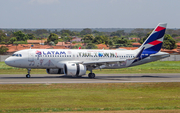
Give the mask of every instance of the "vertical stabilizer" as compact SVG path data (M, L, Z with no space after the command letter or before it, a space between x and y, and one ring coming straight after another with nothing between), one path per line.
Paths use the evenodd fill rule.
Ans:
M165 32L167 24L165 23L159 23L157 26L145 41L141 46L140 49L144 48L144 50L142 54L154 54L160 51L160 50L162 46Z

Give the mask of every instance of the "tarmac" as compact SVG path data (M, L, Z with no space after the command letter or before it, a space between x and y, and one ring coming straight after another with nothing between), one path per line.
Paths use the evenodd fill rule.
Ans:
M21 74L16 74L12 75L8 74L0 74L0 84L43 84L62 83L131 83L150 82L180 82L180 73L161 73L151 74L147 73L145 74L96 74L96 77L93 79L87 77L89 76L76 77L67 76L55 74L31 74L31 78L26 78L25 75Z

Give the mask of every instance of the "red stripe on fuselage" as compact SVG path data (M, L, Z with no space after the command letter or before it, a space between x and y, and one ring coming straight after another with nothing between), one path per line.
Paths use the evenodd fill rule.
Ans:
M162 41L155 40L155 41L149 43L149 44L154 45L156 45L162 43Z
M166 29L164 27L159 26L154 30L156 31L158 31L156 32Z

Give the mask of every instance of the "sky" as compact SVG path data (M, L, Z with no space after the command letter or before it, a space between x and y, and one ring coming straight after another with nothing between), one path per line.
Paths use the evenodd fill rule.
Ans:
M180 0L0 0L0 28L153 28L159 23L168 23L168 28L180 28Z

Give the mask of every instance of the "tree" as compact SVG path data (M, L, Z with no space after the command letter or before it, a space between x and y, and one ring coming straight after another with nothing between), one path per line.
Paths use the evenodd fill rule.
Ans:
M88 28L83 29L80 33L82 35L92 34L92 30Z
M45 29L39 29L35 31L36 36L37 35L40 35L44 33L48 33L49 32Z
M177 47L176 42L169 34L165 34L164 37L163 46L162 47L166 49L175 49Z
M81 40L84 42L82 43L92 43L92 42L94 38L95 37L91 34L89 34L85 35Z
M97 49L97 46L96 45L92 43L88 43L85 48L88 49Z
M91 32L97 36L101 36L106 34L103 32L101 32L94 30L95 31Z
M78 49L80 46L82 50L83 49L85 48L80 44L77 44L72 48L74 49Z
M49 45L55 46L55 44L52 40L51 42L50 40Z
M125 38L119 38L115 43L114 41L116 48L123 47L132 47L132 45L131 41Z
M112 47L114 46L114 43L111 39L108 43L109 46Z
M70 30L66 30L64 29L60 31L61 36L70 36L71 35L71 31Z
M2 36L0 38L0 42L1 44L5 44L5 41L6 37Z
M7 52L7 50L10 50L6 47L4 46L1 46L0 49L0 54L3 54Z
M64 36L66 37L63 37L63 39L65 42L69 42L73 39L72 38L68 36Z
M16 41L17 41L16 37L12 37L11 39L10 37L10 41L9 39L8 44L12 44Z
M28 36L26 35L21 31L16 31L18 32L14 32L14 36L16 36L17 41L23 41L21 40L26 41L28 38Z
M179 35L175 34L172 34L172 37L177 37Z
M58 35L54 33L51 33L47 40L48 45L51 41L55 43L56 45L58 42Z
M3 44L4 44L7 37L6 37L5 33L1 30L0 31L0 43Z
M104 43L104 40L102 36L96 36L93 40L92 42L98 44Z
M113 42L117 42L117 40L121 37L115 36L112 38Z
M93 40L92 42L98 44L102 44L102 43L107 45L109 41L109 38L103 35L101 36L96 36Z
M35 34L29 33L31 34L27 34L27 38L32 40L37 38L33 35Z
M110 36L117 36L122 37L120 36L125 34L124 30L119 30L115 32L112 32Z

